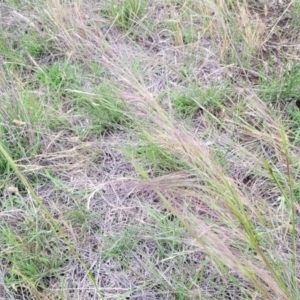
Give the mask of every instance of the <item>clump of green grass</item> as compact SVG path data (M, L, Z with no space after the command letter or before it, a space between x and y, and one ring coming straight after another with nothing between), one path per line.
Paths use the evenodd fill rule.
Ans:
M12 289L20 293L24 293L27 297L40 298L45 289L47 289L47 285L50 278L55 279L59 281L59 274L63 269L63 265L68 258L63 253L64 246L59 244L56 238L56 233L37 216L36 220L30 218L26 218L13 228L2 222L1 227L1 241L2 253L1 251L2 268L4 268L4 282L8 289Z
M41 140L40 133L35 130L34 128L42 123L44 118L42 106L41 102L37 100L35 96L27 90L20 90L16 99L4 100L0 109L0 115L1 129L0 133L1 142L13 159L17 159L29 157L38 153ZM1 160L2 171L5 164L3 160Z
M205 109L213 113L221 110L224 104L227 99L230 89L225 86L213 86L209 87L201 86L199 87L190 87L184 92L174 95L173 102L174 107L177 114L179 118L186 119L193 118L196 114L196 113Z
M152 209L148 209L147 212L150 218L153 220L158 232L157 236L153 236L157 246L157 255L160 260L166 259L170 257L170 253L179 253L184 249L184 244L182 241L182 237L185 231L180 221L175 216L170 213L166 213Z
M128 30L140 21L144 16L146 12L147 1L139 0L120 0L116 1L106 1L106 7L105 14L110 18L112 23L115 24L124 30Z
M0 51L1 55L5 57L7 59L12 63L14 63L18 65L23 64L25 60L23 56L22 56L20 52L13 49L13 41L10 40L8 34L4 32L1 32L0 35Z
M153 174L154 176L160 174L167 174L171 172L175 172L180 170L184 167L184 163L180 161L178 157L173 154L169 152L169 150L163 147L152 142L149 142L143 145L134 146L130 146L126 147L125 151L129 157L134 157L138 162L142 162L145 168L149 174Z
M76 207L72 208L67 214L67 215L66 219L70 221L70 223L74 226L80 226L82 234L84 235L91 230L93 230L93 225L95 220L98 220L99 216L96 212L89 210L85 207L83 205L77 204Z
M198 111L201 109L197 103L194 99L192 95L188 95L183 93L183 94L176 96L176 97L173 102L174 102L174 106L176 111L180 117L184 118L184 119L193 117L196 113Z
M102 135L106 133L112 132L124 126L130 125L130 120L131 116L127 109L125 104L118 92L117 88L115 86L108 83L104 83L96 88L96 93L88 93L80 92L76 93L74 102L76 106L78 111L82 112L87 115L90 123L88 127L89 134L93 134Z
M20 48L27 53L36 58L38 58L46 53L49 46L47 42L35 31L29 29L22 35L21 40Z
M122 258L126 260L126 258L130 251L135 247L138 242L138 240L133 238L134 235L130 232L130 228L129 230L124 231L120 234L111 236L112 237L104 237L104 244L105 246L104 257L113 257Z
M29 28L15 32L14 35L3 32L0 33L0 53L10 60L10 62L19 65L19 67L23 64L28 61L28 55L36 59L38 59L44 55L48 55L51 44L42 33L35 29Z
M300 90L299 86L300 80L300 68L297 66L293 66L290 68L286 67L284 72L278 74L276 73L269 76L265 79L261 80L257 87L258 93L262 99L266 101L275 103L296 100L300 97Z
M39 70L36 75L36 80L41 83L46 85L50 90L62 93L64 89L70 87L70 85L76 83L76 72L74 67L70 65L71 64L67 61L63 62L57 62L50 66L47 66Z

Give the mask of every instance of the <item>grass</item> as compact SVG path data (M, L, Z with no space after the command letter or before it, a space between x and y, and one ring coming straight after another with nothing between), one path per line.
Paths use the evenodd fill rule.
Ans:
M39 0L11 1L0 4L0 63L0 179L0 299L277 299L296 300L300 298L298 241L300 203L299 170L299 90L300 70L297 56L299 40L299 6L296 1L287 1L280 5L241 0L230 1L210 0L199 2L193 0L147 1L136 0L108 1L54 1L50 4Z
M115 24L122 29L128 30L136 24L138 23L138 21L144 17L145 12L147 4L147 1L139 0L120 0L112 2L108 0L109 1L104 1L106 8L103 13L105 17L109 18L113 24Z

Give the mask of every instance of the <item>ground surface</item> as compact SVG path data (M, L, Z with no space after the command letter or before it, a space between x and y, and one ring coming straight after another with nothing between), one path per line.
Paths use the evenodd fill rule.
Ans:
M111 1L8 0L0 2L0 293L0 299L251 299L300 299L299 270L300 256L300 182L300 110L300 5L298 1L205 0L117 0Z

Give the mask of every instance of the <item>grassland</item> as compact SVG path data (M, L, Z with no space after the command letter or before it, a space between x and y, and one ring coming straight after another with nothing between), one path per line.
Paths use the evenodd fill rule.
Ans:
M300 73L300 5L298 1L284 0L257 1L251 0L65 0L5 0L0 3L0 285L0 299L86 300L91 299L163 299L296 300L300 299Z

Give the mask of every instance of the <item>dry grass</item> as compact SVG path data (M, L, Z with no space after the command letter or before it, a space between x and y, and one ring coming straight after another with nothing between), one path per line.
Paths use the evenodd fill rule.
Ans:
M287 299L299 299L299 230L300 196L299 173L300 75L299 58L299 4L295 1L287 1L205 0L155 1L137 0L71 1L7 0L0 4L1 23L0 32L0 133L0 299Z

